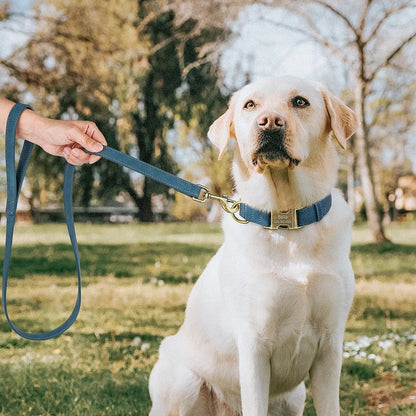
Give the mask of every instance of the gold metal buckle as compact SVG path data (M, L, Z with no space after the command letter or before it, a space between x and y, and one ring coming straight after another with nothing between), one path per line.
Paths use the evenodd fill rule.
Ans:
M265 228L274 230L281 229L287 229L292 230L302 228L298 224L297 213L297 209L291 209L284 211L276 211L271 213L271 217L270 226Z

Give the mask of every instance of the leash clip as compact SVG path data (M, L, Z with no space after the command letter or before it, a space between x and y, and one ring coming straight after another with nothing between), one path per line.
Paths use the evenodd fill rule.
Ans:
M247 224L249 221L240 218L236 216L237 212L239 212L241 201L237 201L230 199L227 195L223 195L222 197L214 195L209 194L209 198L215 200L217 200L220 204L222 208L226 213L231 214L233 219L237 222L241 224ZM231 203L231 206L227 205Z
M241 224L245 224L249 222L242 219L236 216L236 215L240 208L241 201L236 201L232 199L226 195L220 196L212 194L209 191L205 186L201 185L201 189L198 198L193 197L193 201L194 200L201 203L205 203L209 199L219 202L222 208L226 213L231 214L234 220Z

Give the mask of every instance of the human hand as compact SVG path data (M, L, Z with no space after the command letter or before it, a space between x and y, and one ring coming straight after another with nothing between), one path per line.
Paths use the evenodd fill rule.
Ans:
M107 143L102 133L94 123L89 121L67 120L55 120L43 117L29 110L25 110L20 118L18 128L17 135L40 146L47 152L53 155L62 156L70 163L74 165L81 165L85 163L93 164L101 158L96 155L91 155L81 150L81 147L93 152L98 152L104 149L102 145Z

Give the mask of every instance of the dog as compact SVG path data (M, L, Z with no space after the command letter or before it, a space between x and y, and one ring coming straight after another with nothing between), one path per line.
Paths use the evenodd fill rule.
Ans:
M213 123L207 136L219 150L220 159L232 138L236 141L233 169L237 199L262 212L284 212L310 206L331 194L332 203L328 213L318 221L298 229L267 229L255 223L241 224L228 215L223 219L224 242L196 283L187 302L184 322L176 335L168 337L161 343L158 361L150 374L149 387L152 404L151 416L302 416L305 399L305 378L309 375L314 405L318 416L339 416L339 387L345 326L354 291L354 276L349 257L353 216L340 191L335 189L338 165L338 156L334 142L346 149L347 141L357 128L357 119L353 111L320 84L293 77L264 78L247 85L232 96L228 110Z

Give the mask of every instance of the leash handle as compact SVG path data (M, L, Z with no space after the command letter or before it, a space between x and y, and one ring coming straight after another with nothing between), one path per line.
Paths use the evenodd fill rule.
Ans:
M2 299L3 307L7 321L11 328L20 336L27 339L37 341L45 340L59 336L69 328L75 321L79 313L81 302L81 272L79 255L72 212L72 187L74 168L72 165L67 166L65 173L65 212L67 224L76 263L78 278L78 290L76 303L72 312L65 322L53 330L43 333L30 333L21 330L14 325L9 316L7 306L7 289L14 231L16 213L18 200L30 157L33 147L32 143L25 140L18 164L17 170L15 166L15 140L18 121L23 111L27 109L33 110L29 105L18 103L12 109L9 114L6 126L6 152L7 198L6 212L7 216L6 237L3 269L2 292Z

